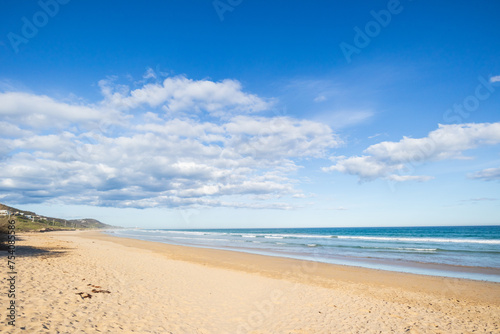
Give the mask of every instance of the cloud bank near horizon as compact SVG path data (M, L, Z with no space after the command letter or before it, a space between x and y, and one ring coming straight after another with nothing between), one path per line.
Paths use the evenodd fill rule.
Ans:
M299 160L324 157L329 150L340 145L341 141L328 126L316 122L288 117L268 117L258 114L272 107L272 102L243 91L241 84L233 79L216 82L205 80L193 80L180 76L166 79L162 82L146 83L134 90L108 79L99 82L103 99L96 103L78 103L57 100L51 97L21 92L0 92L0 129L3 135L0 141L1 153L0 200L14 203L42 203L47 202L142 208L155 207L223 207L289 209L295 206L292 199L306 197L297 186L298 181L291 176L300 168Z

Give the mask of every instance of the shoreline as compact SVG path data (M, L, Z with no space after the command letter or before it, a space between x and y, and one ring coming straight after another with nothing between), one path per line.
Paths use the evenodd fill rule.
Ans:
M479 267L422 262L414 262L394 260L374 259L370 258L359 260L346 257L337 257L336 260L330 262L319 260L305 256L301 258L292 253L275 253L243 248L240 249L236 248L212 247L194 244L190 245L184 245L180 243L162 242L151 240L146 240L124 236L119 236L108 234L104 231L98 231L113 237L150 242L156 242L176 246L203 249L210 249L264 256L322 263L337 266L343 266L403 273L418 275L441 277L487 282L500 283L500 268L488 267ZM461 274L470 277L457 277Z
M500 230L479 230L475 229L464 231L458 226L438 227L434 230L427 228L414 232L402 231L402 228L393 228L387 231L376 227L372 233L363 227L359 232L354 229L333 228L319 229L298 228L288 229L219 229L173 230L162 229L156 230L142 230L106 231L109 235L190 247L215 249L327 263L337 265L344 265L396 272L494 282L500 283L500 263L496 257L500 240L496 240Z
M7 327L6 318L0 319L0 329L12 333L71 333L76 332L131 333L243 334L286 333L300 334L333 333L427 333L498 332L500 325L500 284L496 283L409 274L220 250L196 248L111 236L95 231L59 232L20 234L17 243L16 263L18 274L16 293L17 328ZM0 294L0 306L8 302L6 294Z
M267 277L295 281L300 277L302 282L329 288L333 287L333 281L340 281L358 284L373 284L413 290L420 292L437 293L452 298L454 290L458 289L464 292L468 290L461 284L470 284L475 286L465 298L477 299L485 297L488 302L496 302L500 306L500 283L460 278L418 274L348 265L335 264L277 256L265 255L229 250L172 244L153 241L148 241L132 238L114 236L100 232L96 234L89 231L89 236L81 235L85 237L113 242L129 247L133 247L150 250L166 255L172 259L227 269L237 270L255 274L256 273ZM489 289L497 289L497 294L490 294L490 291L484 291L484 285ZM286 276L289 272L288 268L297 268L293 276ZM258 267L254 264L258 262Z

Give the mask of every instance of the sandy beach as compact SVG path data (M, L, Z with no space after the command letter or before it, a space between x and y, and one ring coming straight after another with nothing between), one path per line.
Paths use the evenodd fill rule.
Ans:
M500 333L500 284L484 282L398 273L218 250L194 248L113 237L97 232L53 232L42 234L23 234L17 242L16 327L10 326L4 312L8 304L7 258L3 256L0 330L7 333L294 333Z

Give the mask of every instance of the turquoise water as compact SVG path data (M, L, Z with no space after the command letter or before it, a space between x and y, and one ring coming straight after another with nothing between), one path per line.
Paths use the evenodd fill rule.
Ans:
M112 235L181 245L232 250L267 255L287 257L323 262L421 274L473 279L500 282L500 226L450 226L446 227L390 227L356 228L310 228L242 229L178 230L154 229L115 230Z

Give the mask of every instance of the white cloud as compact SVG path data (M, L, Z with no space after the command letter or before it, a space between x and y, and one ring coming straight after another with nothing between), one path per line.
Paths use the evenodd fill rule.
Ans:
M387 133L377 133L371 136L368 136L368 139L372 139L383 135L386 136L387 136Z
M388 180L397 181L395 182L414 181L423 182L428 181L434 178L435 177L430 176L426 176L408 175L397 175L393 174L393 175L386 176Z
M355 157L344 158L340 158L335 165L323 168L323 171L329 172L330 171L336 171L352 175L356 175L365 180L373 180L385 176L389 173L397 170L403 168L404 164L389 165L370 156L353 156Z
M257 96L243 92L236 81L211 82L207 80L197 81L178 77L165 80L162 84L147 84L129 93L127 88L100 82L105 99L92 104L68 104L49 97L19 92L0 94L0 129L8 129L0 139L0 195L3 201L14 203L39 203L43 202L121 207L183 207L214 206L225 207L291 209L303 195L291 173L297 170L301 159L324 157L331 148L338 146L341 142L328 126L316 122L285 117L264 117L247 114L270 106ZM171 110L193 111L224 116L210 121L201 121L197 119L165 117L162 107ZM101 122L102 117L115 125L112 129L103 128ZM27 123L34 115L46 122L43 127L37 122ZM229 115L238 111L244 115Z
M322 95L317 95L319 96L315 97L313 101L318 103L321 102L325 101L327 100L326 96Z
M21 129L19 126L4 121L0 121L0 134L5 138L13 138L24 137L28 136L32 134L32 132L25 130Z
M412 165L446 159L464 159L462 152L485 145L500 144L500 123L469 123L471 124L439 125L438 129L429 133L427 137L417 139L405 137L398 142L383 142L370 146L363 152L367 155L350 157L339 157L334 165L322 169L326 171L337 171L358 176L361 180L370 181L381 177L395 181L407 181L411 180L426 181L431 178L427 176L420 176L400 175L406 171L408 165Z
M37 95L21 92L5 92L0 94L0 115L3 121L22 128L27 127L38 129L43 128L62 128L67 127L71 124L77 124L81 126L88 126L105 120L109 122L115 123L122 119L121 114L113 110L96 108L95 106L64 103L44 95Z
M496 144L500 143L500 123L471 123L469 124L439 125L438 129L429 133L428 137L420 138L417 139L405 137L398 142L384 142L370 146L365 152L379 159L388 159L393 162L402 162L435 160L439 160L453 158L463 158L462 152L479 146Z
M230 143L237 152L265 159L290 156L299 157L311 156L312 157L322 157L327 149L338 146L341 142L332 132L328 126L320 123L304 120L297 120L285 117L263 118L256 117L252 118L245 116L240 116L235 118L224 126L226 130L231 136Z
M496 201L499 199L493 198L486 198L482 197L484 198L474 198L462 200L459 201L462 202L475 202L492 201Z
M100 80L99 85L105 98L105 105L122 110L126 110L146 106L153 108L160 108L174 115L181 113L194 113L207 112L213 116L220 117L229 114L254 113L268 109L272 104L255 95L243 92L241 84L237 81L228 79L218 82L206 80L192 80L182 76L168 77L161 83L151 83L137 89L131 90L126 86L113 84L113 80Z
M500 181L500 167L498 168L490 168L479 171L470 176L470 178L477 179L481 179L487 181Z
M491 83L500 82L500 76L494 76L490 78L490 81Z
M143 76L143 79L147 80L148 79L156 79L157 77L156 73L155 72L152 68L148 68Z

